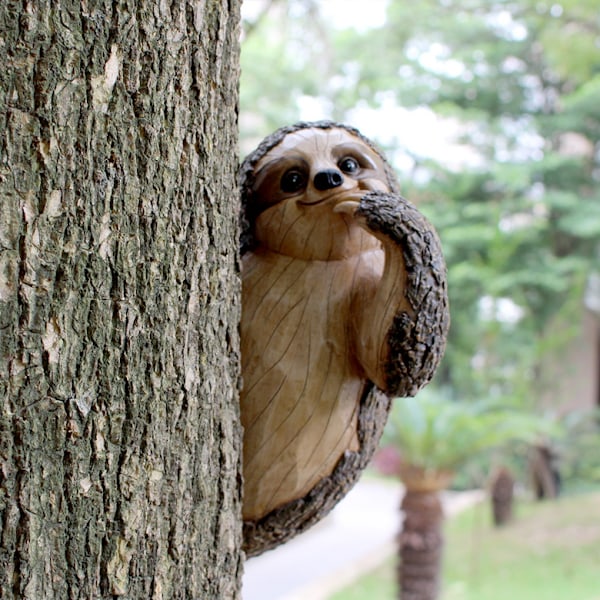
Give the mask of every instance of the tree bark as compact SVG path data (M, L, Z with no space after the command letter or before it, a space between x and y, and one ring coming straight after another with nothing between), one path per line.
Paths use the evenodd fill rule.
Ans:
M399 552L400 562L398 570L399 596L400 600L434 600L439 597L443 546L443 523L444 515L438 490L428 491L414 491L408 487L400 507L404 514L403 528L399 536Z
M454 472L450 470L437 470L424 468L401 460L399 466L399 476L406 489L401 505L401 510L404 516L402 529L399 535L399 552L398 583L399 597L403 600L437 600L440 591L444 538L443 530L444 514L440 493L448 487L454 476Z
M494 526L499 527L507 524L513 519L514 491L515 481L509 469L505 467L501 467L493 474L490 488L493 520Z
M27 2L4 0L0 6L0 393L0 596L7 599L144 598L237 598L239 593L241 532L238 321L240 312L237 248L237 109L239 1L235 0L70 0Z
M560 490L560 475L556 466L556 455L548 445L541 444L533 445L530 451L529 464L534 492L538 500L546 499L550 499L558 497Z

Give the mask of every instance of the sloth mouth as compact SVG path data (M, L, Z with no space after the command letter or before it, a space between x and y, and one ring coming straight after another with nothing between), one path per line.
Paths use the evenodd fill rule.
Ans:
M369 191L355 188L354 189L338 191L313 201L303 201L299 200L297 203L304 206L315 206L325 204L336 204L349 201L359 202L362 197Z

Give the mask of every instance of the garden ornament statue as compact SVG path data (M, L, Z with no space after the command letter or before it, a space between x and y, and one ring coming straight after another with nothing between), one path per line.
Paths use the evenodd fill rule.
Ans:
M327 121L286 126L265 139L244 161L239 172L242 197L242 309L241 332L242 371L241 416L244 431L243 464L244 487L243 506L245 552L250 557L278 545L320 520L352 486L374 452L386 420L391 397L413 395L431 379L443 353L449 322L445 266L437 234L416 208L400 196L396 179L388 163L373 144L353 128Z

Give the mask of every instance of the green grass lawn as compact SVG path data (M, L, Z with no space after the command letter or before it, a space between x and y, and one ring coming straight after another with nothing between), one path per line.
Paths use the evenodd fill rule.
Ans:
M556 501L540 503L521 503L511 524L499 530L492 527L487 502L475 507L447 521L443 592L441 600L600 600L600 492L562 498ZM392 600L396 598L395 577L395 561L391 559L378 569L331 597L331 600Z

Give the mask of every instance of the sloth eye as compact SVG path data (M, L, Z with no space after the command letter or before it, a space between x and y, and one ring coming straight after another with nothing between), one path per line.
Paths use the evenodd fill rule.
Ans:
M357 160L352 157L343 157L338 163L340 170L347 174L351 174L356 173L359 169L359 165Z
M307 177L302 172L296 169L290 169L283 174L280 184L281 191L288 193L298 192L306 186Z

